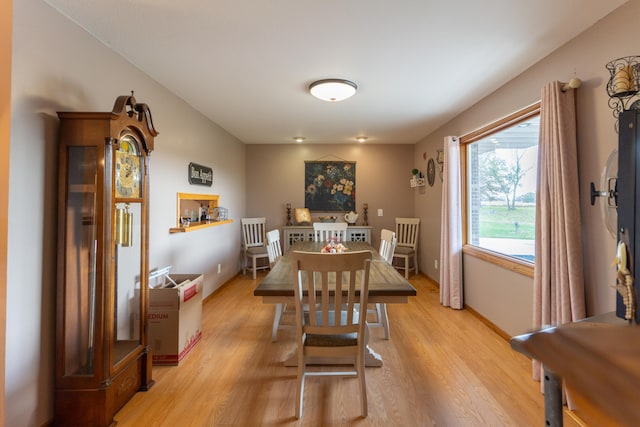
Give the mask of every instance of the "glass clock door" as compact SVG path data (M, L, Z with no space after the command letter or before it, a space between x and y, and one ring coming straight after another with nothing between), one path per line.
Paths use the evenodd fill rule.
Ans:
M96 322L96 305L97 273L96 264L98 249L97 216L96 206L97 202L96 189L97 183L98 157L96 147L69 146L67 152L67 202L65 214L65 239L68 250L65 260L64 325L64 376L76 375L89 376L94 373L96 339L94 335Z
M134 350L141 344L141 302L140 297L142 236L141 231L142 207L141 203L116 203L115 233L116 237L114 242L115 249L114 324L114 364L116 364Z
M114 311L113 334L114 332L113 365L117 364L129 354L141 346L144 320L142 318L141 283L147 283L142 276L143 220L144 214L142 194L144 186L142 168L144 164L140 155L140 144L136 135L127 130L120 136L118 149L115 153L114 192L115 203L114 210L114 273L115 281L113 289Z

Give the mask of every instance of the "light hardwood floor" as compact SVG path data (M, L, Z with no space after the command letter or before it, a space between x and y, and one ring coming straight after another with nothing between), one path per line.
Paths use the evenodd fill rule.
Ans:
M274 307L253 296L253 290L264 273L255 280L241 274L203 302L203 338L179 367L153 367L155 384L150 391L137 393L116 415L117 426L273 426L288 425L335 426L544 426L543 400L538 383L531 380L531 363L526 357L512 350L506 340L494 332L467 310L453 310L440 306L438 288L423 275L413 276L411 282L418 291L408 304L387 304L392 340L384 340L382 328L372 330L370 344L384 359L383 367L366 369L369 417L361 419L357 380L325 377L307 379L305 390L303 419L294 419L296 368L283 367L282 361L294 347L293 330L280 330L278 343L271 343L271 329ZM580 426L565 411L565 427Z

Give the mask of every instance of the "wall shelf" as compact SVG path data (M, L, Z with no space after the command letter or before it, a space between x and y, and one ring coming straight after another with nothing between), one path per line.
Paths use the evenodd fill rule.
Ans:
M412 178L414 179L410 179L410 184L411 188L420 187L425 186L425 178Z
M186 193L177 193L177 203L176 226L169 229L169 233L184 233L229 223L234 221L227 218L227 210L219 206L219 196L210 194ZM183 219L189 219L187 227L182 225ZM191 221L192 218L203 218L205 214L207 219Z
M169 233L181 233L194 231L199 230L210 227L231 223L234 221L232 220L226 220L222 221L198 222L192 223L187 227L174 227L169 229Z

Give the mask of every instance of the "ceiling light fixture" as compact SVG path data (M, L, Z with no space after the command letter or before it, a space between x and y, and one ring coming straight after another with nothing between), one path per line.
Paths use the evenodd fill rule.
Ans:
M369 138L365 136L359 136L355 138L357 139L356 140L361 143L363 143Z
M357 85L352 81L341 79L324 79L310 83L309 90L312 95L319 99L330 102L336 102L344 100L354 95L357 89Z
M296 142L300 143L304 141L305 139L306 138L301 136L297 136L293 138Z

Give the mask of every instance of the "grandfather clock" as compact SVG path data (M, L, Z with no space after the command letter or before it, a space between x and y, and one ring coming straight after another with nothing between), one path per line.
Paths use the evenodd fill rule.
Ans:
M618 243L624 243L626 248L626 265L629 275L626 279L631 279L629 284L626 280L621 282L616 293L616 315L633 323L640 323L640 310L638 310L638 290L640 274L640 258L638 254L640 249L640 186L640 109L623 110L618 117L619 136L618 141L618 174L616 185L618 224Z
M113 416L136 392L150 389L153 384L151 372L152 359L146 338L148 299L148 228L149 156L154 146L155 131L147 104L137 104L133 95L117 97L112 112L58 112L60 122L58 219L58 254L56 340L55 426L108 426L113 424Z

